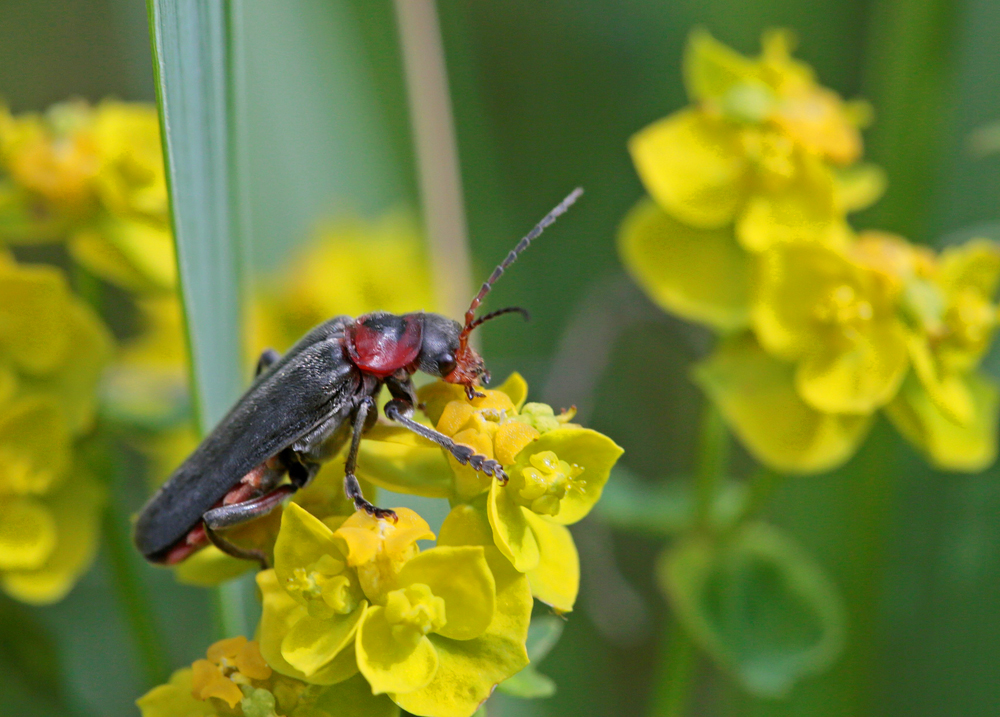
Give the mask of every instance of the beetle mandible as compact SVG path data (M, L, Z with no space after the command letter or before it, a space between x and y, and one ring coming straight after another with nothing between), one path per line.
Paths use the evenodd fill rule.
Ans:
M175 564L210 542L233 556L267 562L262 553L238 548L217 532L266 514L313 479L322 463L334 457L350 440L345 469L344 492L357 508L379 518L395 518L393 511L375 507L364 498L355 474L361 437L378 420L376 398L384 385L392 396L384 408L386 418L443 447L462 463L506 483L507 477L499 463L411 418L416 402L411 377L417 370L464 387L470 400L477 395L476 387L490 380L483 359L469 344L469 334L482 323L509 312L527 313L524 309L510 306L476 318L476 310L497 280L525 249L583 193L578 187L537 224L498 265L473 299L462 324L435 313L421 312L397 315L377 311L357 318L338 316L312 329L282 356L270 349L261 354L254 383L146 504L136 521L134 537L137 548L150 562Z

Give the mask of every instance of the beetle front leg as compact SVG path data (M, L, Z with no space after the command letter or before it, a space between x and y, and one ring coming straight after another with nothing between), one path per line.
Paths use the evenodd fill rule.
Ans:
M385 416L419 435L436 443L449 452L462 465L468 464L475 470L497 478L502 485L507 483L508 477L499 462L477 453L471 447L457 443L447 436L431 428L413 420L409 416L412 412L413 406L404 400L395 399L388 402L384 409Z
M369 412L376 406L374 399L367 397L356 408L353 418L353 430L351 443L345 466L344 490L346 497L354 502L356 510L361 510L378 519L388 518L396 523L397 517L393 510L378 508L364 498L360 485L356 476L357 459L362 435Z

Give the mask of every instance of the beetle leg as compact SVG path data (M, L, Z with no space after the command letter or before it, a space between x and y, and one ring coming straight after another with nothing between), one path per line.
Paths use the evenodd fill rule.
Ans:
M399 399L395 399L388 402L384 408L384 412L387 418L396 422L415 433L436 443L449 452L461 464L469 464L474 470L481 471L489 476L495 476L502 485L507 483L508 478L499 462L476 453L471 447L457 443L443 434L427 426L413 420L409 416L413 409L411 404Z
M267 557L261 551L242 549L223 538L217 531L244 523L269 513L286 498L297 491L297 486L290 484L284 484L257 498L221 506L208 511L202 516L207 536L214 545L224 552L237 558L257 560L267 569Z
M345 466L344 492L347 498L353 500L357 510L363 510L377 519L389 518L395 522L397 517L394 511L387 509L381 509L376 507L364 498L356 474L357 461L361 438L364 430L369 411L375 407L375 401L370 397L365 397L359 404L354 413L352 439Z
M280 354L272 348L266 348L261 354L258 360L255 371L255 376L260 376L267 368L280 359Z

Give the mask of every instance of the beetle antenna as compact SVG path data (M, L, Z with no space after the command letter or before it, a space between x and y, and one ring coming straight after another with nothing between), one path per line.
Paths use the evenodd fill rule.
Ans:
M542 219L527 235L522 238L501 264L497 266L483 285L471 304L465 315L465 325L460 335L460 342L462 347L466 346L469 333L477 326L493 315L487 315L477 322L475 318L475 312L485 297L504 272L531 243L535 239L573 204L583 194L583 189L579 187L574 190ZM509 310L503 310L504 314Z
M528 310L522 307L516 306L512 306L495 310L485 315L474 320L468 327L469 333L484 323L505 314L512 313L520 313L526 321L530 321L530 314Z

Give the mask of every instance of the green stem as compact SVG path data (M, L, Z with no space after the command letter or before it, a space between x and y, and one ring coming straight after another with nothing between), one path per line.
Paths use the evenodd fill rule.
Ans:
M690 638L675 617L671 615L667 633L660 646L659 665L652 700L648 713L650 717L683 717L691 700L697 663L697 650Z
M697 509L696 517L698 526L706 530L710 526L713 508L719 488L727 468L729 448L728 433L720 412L712 401L706 400L700 423L697 465L695 470Z
M671 616L659 654L653 697L649 712L650 717L679 717L686 712L694 689L698 655L697 649L690 637L675 616ZM712 530L712 514L718 491L727 470L729 447L728 432L721 415L714 403L706 401L702 413L699 431L698 451L695 474L696 510L696 529L706 531Z
M213 611L214 627L217 639L223 639L242 635L249 637L249 618L246 608L244 582L238 579L225 582L214 589Z
M104 515L103 524L104 540L112 573L112 582L127 619L143 669L147 685L153 686L163 683L169 676L168 650L156 623L155 614L148 590L141 578L136 564L138 560L127 529L127 520L122 516L120 507L112 500Z

